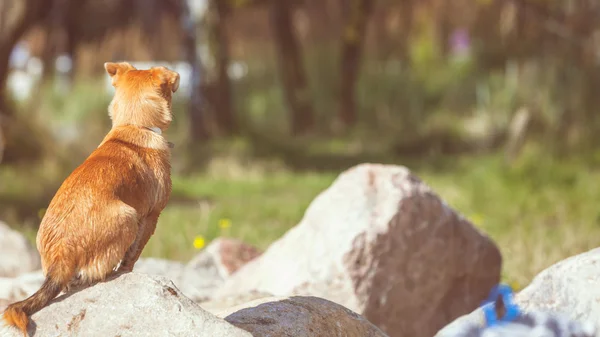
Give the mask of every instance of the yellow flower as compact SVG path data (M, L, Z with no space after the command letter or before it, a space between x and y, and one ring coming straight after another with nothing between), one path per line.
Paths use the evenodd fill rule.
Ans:
M193 246L197 249L202 249L205 245L205 240L203 236L196 236L193 242Z
M224 229L230 228L232 224L230 219L224 218L222 219L220 219L218 223L219 228Z
M516 281L511 281L509 285L510 285L510 286L513 290L514 292L518 292L521 288L519 283Z

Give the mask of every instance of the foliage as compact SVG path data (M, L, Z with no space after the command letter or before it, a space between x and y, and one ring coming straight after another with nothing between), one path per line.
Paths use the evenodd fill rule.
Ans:
M174 102L175 120L166 136L176 144L173 157L174 179L173 199L159 221L157 232L145 250L144 255L186 260L219 235L235 236L264 248L299 221L309 202L343 170L361 162L399 163L409 166L446 200L499 242L505 259L504 279L525 285L536 272L562 258L596 246L600 220L594 201L598 199L600 153L595 148L600 120L595 112L600 106L596 46L597 3L519 0L511 1L379 1L369 16L360 71L355 87L357 122L349 126L339 125L341 39L358 40L357 31L343 29L340 1L293 1L299 49L294 68L305 68L311 106L314 110L314 127L304 136L289 137L290 110L277 61L284 53L275 47L270 23L269 1L229 0L226 24L205 27L204 34L212 38L201 55L220 55L220 60L237 62L247 69L242 77L217 79L226 87L231 79L233 112L236 135L213 138L209 144L191 142L186 99ZM0 218L22 228L32 239L40 216L63 179L88 155L108 130L107 107L110 97L98 72L84 72L85 67L101 70L101 58L117 56L128 59L172 59L178 49L178 24L147 25L158 21L159 6L146 13L145 19L135 17L131 0L121 15L132 17L109 29L107 8L96 17L88 15L100 3L91 1L74 21L86 24L86 31L80 34L78 72L66 93L57 89L57 79L48 78L29 100L16 107L16 117L45 132L20 132L20 139L53 144L38 162L0 167ZM511 165L505 163L502 148L515 111L524 107L531 111L533 121L525 133L525 145ZM217 75L204 77L209 83L225 73L227 64L222 64ZM208 59L203 58L204 75L215 73ZM170 6L168 20L177 20L177 6ZM67 36L79 30L70 26ZM113 0L111 10L120 5Z

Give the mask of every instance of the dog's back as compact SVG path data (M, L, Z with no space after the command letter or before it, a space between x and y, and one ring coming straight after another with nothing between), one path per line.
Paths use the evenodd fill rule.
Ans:
M9 326L18 327L23 333L27 333L28 316L40 309L63 290L71 286L84 285L105 279L118 267L119 271L131 271L142 250L154 232L158 217L166 205L171 191L170 168L170 148L161 133L169 127L171 120L171 94L177 90L180 75L163 67L159 67L148 70L138 70L127 63L105 63L105 68L117 90L108 110L113 121L113 127L100 145L63 183L52 200L40 225L37 237L37 245L42 258L42 266L46 278L41 288L26 300L9 305L2 317Z

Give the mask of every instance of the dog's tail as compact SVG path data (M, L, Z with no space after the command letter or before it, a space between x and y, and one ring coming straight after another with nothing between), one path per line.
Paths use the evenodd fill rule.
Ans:
M27 335L28 316L38 311L44 307L64 289L75 273L75 268L66 265L64 266L54 265L49 268L45 280L40 289L28 298L22 301L9 305L6 309L3 315L3 319L7 325L18 328L26 337Z

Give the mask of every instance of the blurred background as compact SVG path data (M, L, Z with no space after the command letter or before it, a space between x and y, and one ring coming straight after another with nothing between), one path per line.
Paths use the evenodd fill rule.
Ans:
M102 63L125 60L142 69L161 64L181 73L181 88L174 96L174 122L166 135L175 145L173 153L173 195L143 256L186 260L217 236L236 237L264 249L300 220L307 206L318 193L329 186L339 173L358 163L373 162L406 165L498 243L505 258L504 280L525 285L533 275L560 259L596 247L600 238L600 151L596 146L600 138L600 2L589 0L47 0L0 0L0 219L33 239L46 207L65 177L93 151L110 128L107 107L113 91Z

